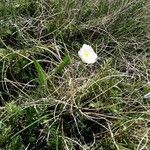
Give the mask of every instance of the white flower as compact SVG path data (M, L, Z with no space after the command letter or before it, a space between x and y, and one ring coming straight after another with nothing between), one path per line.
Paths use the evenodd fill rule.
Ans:
M79 51L78 50L78 54L81 59L84 63L91 64L95 63L98 57L96 53L94 51L92 47L86 44L83 44L83 45Z
M146 93L148 94L144 95L144 98L150 98L150 93Z

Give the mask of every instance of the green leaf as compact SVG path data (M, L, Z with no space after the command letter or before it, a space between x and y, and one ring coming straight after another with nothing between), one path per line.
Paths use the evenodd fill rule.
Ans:
M45 72L39 63L36 59L33 59L36 70L37 70L39 82L41 86L42 85L43 86L44 84L45 86L47 82L46 77L46 73Z
M70 55L65 55L65 56L58 66L57 67L55 71L55 73L59 73L57 72L62 73L62 71L64 68L64 67L70 64L71 60L69 56Z

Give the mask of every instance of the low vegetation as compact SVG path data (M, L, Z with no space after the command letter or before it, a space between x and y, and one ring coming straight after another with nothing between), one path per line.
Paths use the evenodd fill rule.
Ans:
M149 0L25 0L3 1L0 1L0 150L64 150L149 150L150 146L150 98L144 96L150 92L150 4ZM93 64L84 64L78 56L78 52L84 43L92 46L98 56L98 60Z

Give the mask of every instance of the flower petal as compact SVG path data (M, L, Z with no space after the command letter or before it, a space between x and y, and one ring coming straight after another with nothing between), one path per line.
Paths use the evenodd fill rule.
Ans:
M87 50L93 52L94 52L93 48L89 45L85 44L84 43L81 49L82 50Z
M78 50L78 54L81 59L84 63L91 64L96 62L98 56L97 55L94 51L92 47L86 44L83 44L83 45L79 51Z

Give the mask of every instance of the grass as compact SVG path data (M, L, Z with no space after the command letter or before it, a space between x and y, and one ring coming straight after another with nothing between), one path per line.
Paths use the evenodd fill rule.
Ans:
M80 1L70 0L46 0L15 0L13 1L1 1L0 4L0 103L0 149L5 150L32 150L36 149L41 150L140 150L149 150L150 144L150 99L143 97L150 92L150 4L149 0L84 0ZM77 56L78 51L84 43L91 45L99 57L96 63L91 65L85 64Z

